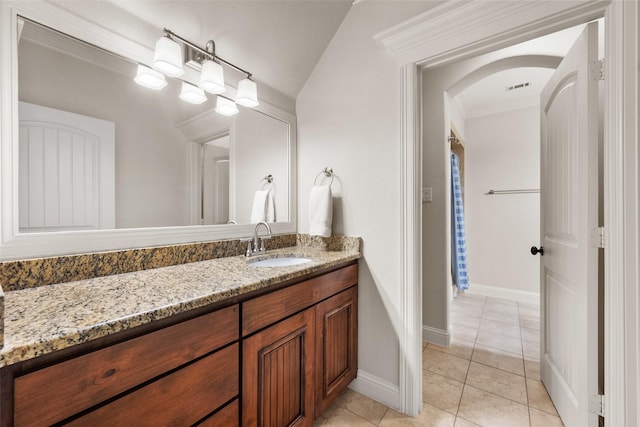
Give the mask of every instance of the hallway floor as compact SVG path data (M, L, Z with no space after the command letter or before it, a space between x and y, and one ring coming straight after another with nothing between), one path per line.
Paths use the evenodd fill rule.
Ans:
M475 295L463 294L455 298L452 307L453 341L451 347L443 347L429 343L423 343L423 411L417 418L412 419L353 391L349 390L335 402L329 410L315 422L314 426L411 426L463 427L474 426L497 427L554 427L563 425L540 379L539 372L539 306Z

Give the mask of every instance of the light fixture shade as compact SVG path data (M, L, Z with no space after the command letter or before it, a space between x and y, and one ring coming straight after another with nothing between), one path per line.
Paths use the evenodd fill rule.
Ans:
M258 106L259 104L257 96L257 88L256 83L248 78L247 78L240 81L238 85L237 95L236 100L237 103L243 106L252 108Z
M185 82L183 82L181 92L179 96L184 101L194 104L200 104L206 101L207 98L203 90L195 86Z
M218 94L226 91L224 80L224 75L222 66L213 60L206 60L202 63L202 67L199 84L202 89L213 94Z
M134 81L142 86L155 90L159 90L165 87L167 83L163 74L159 72L147 67L143 65L138 65L136 78L135 76Z
M183 66L182 49L178 43L165 36L163 36L156 42L154 54L153 65L154 68L171 77L178 77L184 74Z
M239 111L235 102L224 97L218 96L217 99L217 104L215 110L218 113L227 116L232 116L238 113Z

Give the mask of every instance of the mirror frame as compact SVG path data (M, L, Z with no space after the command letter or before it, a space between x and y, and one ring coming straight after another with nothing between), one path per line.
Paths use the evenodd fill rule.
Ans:
M241 238L251 236L255 226L250 224L228 225L207 225L59 232L31 233L19 233L18 228L18 66L17 62L18 46L17 32L19 15L77 38L138 63L151 64L154 50L122 36L111 30L69 12L54 4L44 1L0 1L0 239L0 261L137 248ZM255 109L289 124L289 222L273 223L271 227L274 234L296 233L296 222L296 116L261 100L261 104ZM196 70L187 69L183 79L197 85L198 77ZM235 96L236 88L227 85L227 94ZM163 33L159 27L158 34Z

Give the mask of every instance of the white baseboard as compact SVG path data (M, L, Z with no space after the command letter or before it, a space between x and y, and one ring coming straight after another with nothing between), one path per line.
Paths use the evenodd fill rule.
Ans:
M451 326L449 326L448 330L444 330L424 325L422 325L422 340L439 345L444 346L449 346L451 342L452 334Z
M469 289L464 292L466 293L480 295L499 298L525 303L538 304L540 303L540 294L535 292L516 290L499 287L476 284L470 284Z
M369 373L359 369L357 373L357 378L350 383L349 388L354 390L391 408L396 409L400 408L400 393L399 386Z

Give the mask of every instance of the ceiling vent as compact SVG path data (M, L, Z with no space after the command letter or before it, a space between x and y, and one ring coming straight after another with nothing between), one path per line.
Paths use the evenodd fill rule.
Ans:
M509 92L516 90L525 88L530 86L533 84L530 82L523 82L525 83L521 83L514 85L510 86L506 86L506 91Z

